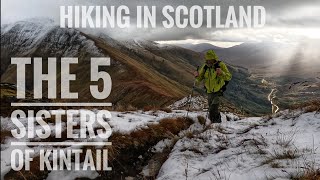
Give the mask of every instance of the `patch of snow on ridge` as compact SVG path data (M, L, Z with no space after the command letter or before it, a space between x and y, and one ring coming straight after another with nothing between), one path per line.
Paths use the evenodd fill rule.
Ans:
M172 109L183 109L198 110L202 110L207 107L207 100L202 96L194 96L192 97L188 96L176 102L169 106L168 107ZM190 109L189 107L190 105Z
M1 31L1 35L8 33L13 33L17 35L17 38L15 38L13 43L16 44L20 44L24 46L25 47L34 47L39 40L41 39L57 25L53 25L53 20L42 18L40 19L30 19L22 21L19 21L15 23L6 25L4 29Z
M66 28L61 28L55 24L53 20L44 18L35 18L17 22L11 24L3 25L3 30L1 30L1 38L3 42L1 46L4 49L10 54L10 53L18 55L26 55L34 53L36 50L47 55L55 51L55 57L86 56L86 53L93 57L98 57L103 56L102 51L98 49L94 42L82 35L80 31L76 29Z
M217 125L213 125L205 131L198 135L192 138L185 137L179 140L174 147L169 157L162 167L158 175L157 179L161 180L166 179L207 179L226 179L235 180L244 179L249 180L277 178L285 179L289 179L302 173L310 165L316 169L320 168L320 138L316 138L320 136L320 115L314 112L308 113L297 112L288 117L287 113L271 119L261 118L247 118L237 121L230 121Z
M24 26L25 26L25 29L32 29L36 26L41 29L43 28L46 29L50 28L54 26L54 21L52 19L46 18L29 18L31 19L21 20L23 21L18 21L14 23L6 24L1 25L1 34L8 32L10 29L17 25Z

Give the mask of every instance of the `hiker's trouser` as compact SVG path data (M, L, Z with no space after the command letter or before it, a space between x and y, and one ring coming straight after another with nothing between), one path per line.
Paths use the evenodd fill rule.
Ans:
M221 102L221 99L223 95L223 93L219 91L219 92L212 93L208 93L208 100L209 110L208 108L209 114L209 119L210 119L212 123L221 123L221 117L219 109L219 106Z

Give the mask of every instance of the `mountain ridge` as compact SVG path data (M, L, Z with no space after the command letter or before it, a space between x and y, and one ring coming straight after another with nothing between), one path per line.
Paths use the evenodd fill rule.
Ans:
M14 65L10 65L10 58L19 56L38 57L44 57L44 66L46 65L47 57L70 57L74 56L79 58L79 62L76 67L72 66L70 72L76 74L78 81L71 82L71 92L79 92L79 101L85 102L98 101L89 96L90 74L90 57L111 57L111 66L101 68L111 75L113 84L111 93L107 100L117 106L133 106L138 108L142 108L146 106L166 106L190 94L194 78L193 71L204 62L201 53L199 53L175 46L164 46L151 41L133 40L124 41L120 40L116 40L106 35L96 35L85 33L75 29L62 29L54 26L49 30L45 29L41 32L41 24L31 23L24 21L1 33L1 37L3 44L1 46L1 82L15 83L16 78ZM266 97L269 90L265 88L254 89L253 87L258 87L259 82L255 80L250 80L250 75L245 69L228 64L229 69L234 75L234 80L230 83L225 97L231 102L251 113L265 113L269 111L269 104ZM28 91L33 89L33 71L32 67L27 67L26 75ZM41 39L37 36L32 31L38 32L41 36ZM35 35L25 37L20 34L29 34ZM58 84L56 89L60 90L60 84ZM102 88L102 83L98 83L99 87ZM46 68L43 69L44 73L46 73ZM60 76L58 72L58 83ZM40 33L36 30L40 28ZM198 92L203 93L203 89ZM247 96L250 97L248 103ZM31 42L26 44L22 42ZM241 96L240 100L237 96Z

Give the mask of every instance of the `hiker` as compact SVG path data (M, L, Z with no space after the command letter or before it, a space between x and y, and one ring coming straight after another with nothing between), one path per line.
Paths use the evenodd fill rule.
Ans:
M226 86L229 81L230 81L232 76L224 62L219 61L218 57L214 51L212 50L208 50L205 55L205 64L200 67L199 72L197 71L194 72L194 77L195 75L197 84L204 80L205 88L208 95L209 114L209 118L212 123L221 123L221 116L219 110L219 106L221 102L221 97L223 96L223 92L226 90Z

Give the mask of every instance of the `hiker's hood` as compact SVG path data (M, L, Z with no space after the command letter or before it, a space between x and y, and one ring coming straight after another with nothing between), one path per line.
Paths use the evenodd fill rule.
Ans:
M219 59L215 52L212 50L208 50L205 55L205 60L217 60L218 62Z

